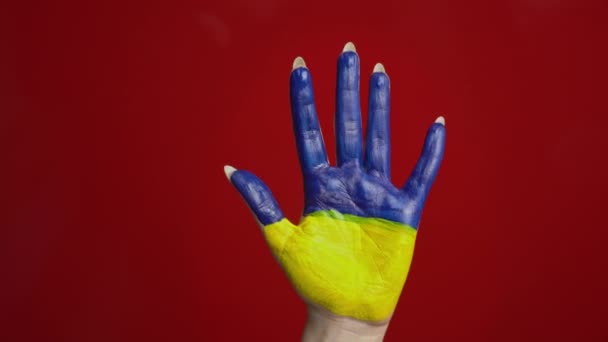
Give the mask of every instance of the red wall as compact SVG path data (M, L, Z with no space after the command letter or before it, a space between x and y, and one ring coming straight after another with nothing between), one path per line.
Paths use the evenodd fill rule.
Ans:
M393 179L400 185L414 166L427 128L439 113L446 116L448 133L445 159L423 216L413 267L386 341L607 341L608 277L606 206L608 190L606 157L608 28L605 2L576 0L331 2L327 1L283 1L163 2L151 1L4 2L0 7L0 151L1 161L0 200L0 341L227 341L250 340L287 341L299 339L306 310L271 257L249 211L223 176L224 163L253 171L270 185L288 217L297 221L303 200L288 103L288 78L293 58L302 54L313 74L318 108L331 160L335 160L332 126L336 58L347 40L354 41L361 57L362 75L370 74L375 62L383 62L392 80ZM362 91L367 92L367 77L362 78Z

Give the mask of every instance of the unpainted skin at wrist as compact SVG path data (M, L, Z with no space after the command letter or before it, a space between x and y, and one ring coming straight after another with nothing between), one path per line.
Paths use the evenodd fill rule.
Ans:
M343 342L374 342L383 341L383 339L389 324L390 318L380 322L375 322L363 321L348 317L338 316L319 306L314 304L307 303L308 313L307 320L302 339L303 342L322 342L326 341Z

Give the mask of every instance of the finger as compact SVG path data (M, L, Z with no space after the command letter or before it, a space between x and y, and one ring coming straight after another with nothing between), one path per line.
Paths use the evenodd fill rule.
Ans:
M248 171L238 170L226 164L224 168L226 176L241 195L253 213L257 221L264 226L280 221L284 216L269 188L257 177Z
M382 64L378 63L375 67L370 79L369 88L369 102L367 128L365 154L365 166L369 173L385 177L390 180L390 127L389 123L390 105L390 81L386 73Z
M294 61L293 68L290 79L290 94L292 115L293 127L301 168L303 172L318 166L327 164L327 157L314 103L314 97L311 77L310 73L301 57L297 57Z
M418 199L423 203L438 172L443 156L444 152L446 132L445 127L445 119L440 116L430 128L427 134L421 156L418 161L416 166L412 174L404 187L404 191L412 198Z
M336 115L335 122L337 154L338 166L354 161L359 166L362 152L361 131L361 115L359 93L359 59L354 44L349 42L345 46L342 53L338 58L337 69L336 102Z

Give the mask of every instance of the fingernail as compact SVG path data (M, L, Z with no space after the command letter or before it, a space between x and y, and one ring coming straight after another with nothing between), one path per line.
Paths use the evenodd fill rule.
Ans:
M234 172L238 170L229 165L225 165L224 167L224 171L226 176L229 181L231 180L231 177Z
M355 45L351 42L347 42L344 47L343 50L343 52L352 51L352 52L356 52L356 50Z
M301 67L306 67L306 65L304 59L301 57L299 56L294 59L292 67L292 70L294 70Z
M438 123L443 125L444 127L445 125L445 118L443 116L439 116L435 121L435 123Z
M374 66L373 73L379 72L386 73L384 66L380 63L378 63Z

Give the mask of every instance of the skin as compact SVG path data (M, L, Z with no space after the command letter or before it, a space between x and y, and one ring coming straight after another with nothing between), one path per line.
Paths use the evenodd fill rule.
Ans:
M290 95L294 134L304 181L305 203L302 221L296 226L286 219L269 189L261 180L250 172L225 166L226 175L245 200L260 225L271 250L298 293L308 305L308 319L303 336L303 341L378 341L382 340L406 279L414 248L415 239L424 203L441 164L445 143L445 120L441 116L430 127L418 162L407 182L401 187L395 187L390 180L390 81L382 65L377 63L370 78L368 120L364 152L359 94L359 58L352 43L348 43L338 58L337 69L335 130L338 162L336 166L329 165L315 107L311 75L302 58L295 58L290 79Z

